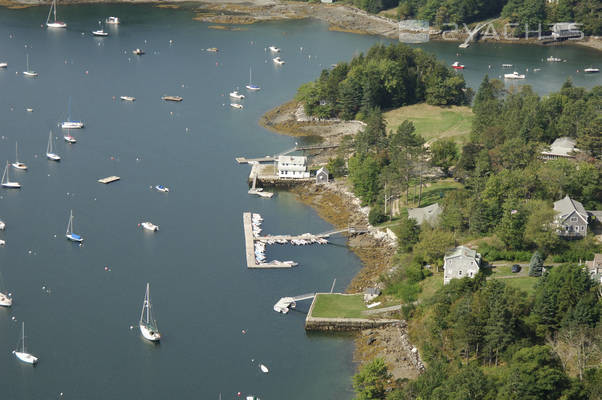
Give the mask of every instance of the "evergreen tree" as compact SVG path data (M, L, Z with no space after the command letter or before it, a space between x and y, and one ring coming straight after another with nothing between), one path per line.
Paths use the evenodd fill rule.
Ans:
M543 265L544 261L542 256L540 252L539 251L535 251L532 256L529 265L529 270L528 275L534 277L538 277L542 275Z

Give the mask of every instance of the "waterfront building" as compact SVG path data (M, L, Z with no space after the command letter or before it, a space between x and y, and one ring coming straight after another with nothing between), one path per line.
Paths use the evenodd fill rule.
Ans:
M321 184L328 183L329 181L329 172L325 167L321 167L316 173L316 184Z
M474 250L464 246L459 246L447 253L444 258L444 284L448 284L453 279L460 279L466 277L473 278L479 271L481 263L481 255Z
M307 157L303 156L279 156L277 165L278 173L278 177L282 179L292 179L309 178L310 174L307 168Z

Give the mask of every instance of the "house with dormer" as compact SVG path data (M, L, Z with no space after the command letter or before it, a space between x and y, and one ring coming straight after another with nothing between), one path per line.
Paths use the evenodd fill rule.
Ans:
M588 221L588 213L580 202L572 199L567 195L561 200L554 202L554 209L556 213L555 221L557 225L557 232L560 237L576 239L583 238L587 235Z

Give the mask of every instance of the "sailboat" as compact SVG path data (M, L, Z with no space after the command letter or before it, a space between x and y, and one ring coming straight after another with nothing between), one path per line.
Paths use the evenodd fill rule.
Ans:
M61 157L53 152L52 135L52 131L50 131L49 134L49 138L48 142L46 155L49 160L56 161L60 161Z
M26 58L26 71L23 72L23 75L30 77L37 77L38 75L38 73L34 71L30 70L29 65L29 56L27 53Z
M8 295L4 293L3 281L1 271L0 274L0 306L6 307L10 307L12 304L12 299L10 293Z
M66 28L67 24L61 21L57 21L56 16L56 12L57 8L56 4L56 0L53 0L47 19L46 24L47 27L52 28ZM53 16L53 20L51 23L50 18L52 14Z
M100 30L92 31L92 34L95 36L105 37L108 36L108 33L104 31L103 27L102 26L101 21L99 21Z
M246 86L247 89L251 91L256 91L260 90L260 87L256 85L252 84L252 71L250 67L249 74L250 76L249 80L249 84L247 85Z
M26 351L25 341L24 328L24 322L22 322L22 335L20 341L21 348L18 350L13 350L13 354L20 360L26 363L31 364L35 366L38 362L38 358L27 352Z
M61 128L66 129L79 129L84 127L84 126L83 122L79 121L72 121L71 118L71 97L69 97L68 106L68 117L67 121L61 123Z
M81 242L83 241L83 237L73 232L73 214L71 209L70 211L70 215L66 231L66 238L69 240L76 242Z
M18 161L18 142L16 142L16 153L15 162L12 163L12 165L15 169L22 170L26 170L28 169L27 165L23 163Z
M160 341L161 336L158 330L157 324L152 315L151 308L150 294L149 283L147 283L145 296L142 310L139 325L140 330L144 338L150 341L155 342Z
M17 189L21 187L20 183L10 181L9 174L9 162L7 161L2 177L1 186L5 188L15 188Z

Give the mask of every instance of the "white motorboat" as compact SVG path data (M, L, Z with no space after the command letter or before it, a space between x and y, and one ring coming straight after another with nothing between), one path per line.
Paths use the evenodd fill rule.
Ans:
M151 305L149 283L147 283L145 296L142 310L139 323L139 326L142 336L146 339L152 342L159 342L161 338L161 334L159 333L156 321L153 317L151 310Z
M16 141L16 153L15 162L12 163L12 165L15 169L22 170L26 170L28 169L27 165L23 163L18 161L18 144Z
M525 75L523 74L519 74L518 72L514 71L513 73L509 74L504 74L504 78L507 79L525 79Z
M230 92L229 95L231 98L238 99L243 99L246 97L242 94L238 93L238 91L232 91L234 92Z
M49 140L48 140L46 156L49 160L56 161L60 161L61 157L53 152L52 133L50 130L49 135Z
M585 68L584 71L586 73L599 73L600 71L600 69L598 68L593 68L589 67L591 68Z
M71 135L68 133L64 135L64 140L68 143L73 144L77 142L76 138Z
M7 68L8 64L5 62L0 62L0 68Z
M162 185L157 185L156 184L155 189L160 192L164 192L165 193L170 191L169 188L166 187Z
M69 97L68 104L68 116L67 121L61 123L61 128L66 129L80 129L84 127L84 126L83 122L79 121L72 121L71 118L71 97Z
M22 333L18 347L21 347L17 350L13 350L13 354L20 360L25 363L33 365L36 365L38 361L38 358L27 352L25 344L24 326L24 322L22 322Z
M21 188L21 187L20 183L10 181L9 174L9 162L7 161L4 171L3 176L2 174L1 186L5 188L9 188L16 189Z
M110 16L105 21L106 24L111 24L116 25L120 24L120 21L118 17Z
M12 305L12 298L11 298L3 293L1 291L0 294L0 306L7 307L11 307Z
M513 66L513 64L502 64L502 68L512 68Z
M236 103L230 103L230 106L234 108L241 109L243 109L243 105Z
M269 371L269 370L264 364L260 364L259 366L262 372L264 373L268 373Z
M138 48L137 48L131 52L134 54L137 55L144 55L145 53L142 49Z
M109 35L107 32L105 32L101 27L101 29L94 31L92 31L92 33L94 36L101 37L105 37Z
M7 243L3 240L0 240L0 245L3 246Z
M159 230L159 226L147 221L145 222L140 223L140 226L145 229L151 231L157 231Z
M24 76L33 77L37 77L38 75L38 73L34 71L30 70L29 63L29 56L27 53L26 58L26 67L27 69L23 73Z
M467 48L471 45L468 43L463 43L458 46L460 48Z
M274 46L269 46L269 49L271 52L278 53L280 52L280 49L278 47Z
M80 243L83 242L83 237L73 232L73 214L71 209L68 223L66 231L66 237L68 240Z
M453 67L451 68L458 69L464 69L465 67L465 66L461 64L457 61L455 61L451 66Z
M562 60L562 59L552 56L551 56L547 58L546 57L546 61L551 62L561 62Z
M252 83L252 71L250 67L249 74L249 82L246 86L247 89L251 91L256 91L260 90L260 87Z
M278 65L282 65L285 64L285 60L284 62L280 57L275 57L274 59L273 57L273 62Z
M67 24L61 21L58 21L57 18L56 14L57 10L56 0L53 0L47 19L46 24L47 27L52 28L66 28ZM53 15L53 19L52 21L50 20L51 16L52 15Z
M129 101L132 102L136 100L136 98L131 96L120 96L120 99L125 101Z
M0 222L0 230L5 230L6 225L1 219Z

